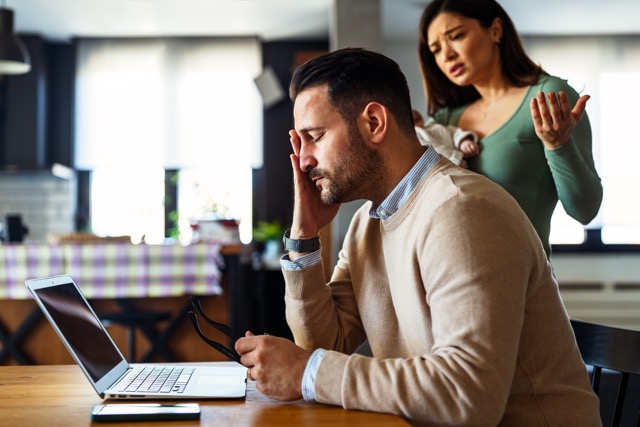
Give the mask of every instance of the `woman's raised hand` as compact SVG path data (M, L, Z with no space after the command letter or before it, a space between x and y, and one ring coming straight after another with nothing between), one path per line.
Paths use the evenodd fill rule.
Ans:
M582 117L586 108L586 104L590 97L589 95L585 95L579 98L572 110L567 94L561 91L557 94L554 92L547 93L548 103L546 102L544 92L539 92L536 97L531 100L530 106L532 118L536 133L543 142L546 149L554 149L563 145L568 142L575 127Z

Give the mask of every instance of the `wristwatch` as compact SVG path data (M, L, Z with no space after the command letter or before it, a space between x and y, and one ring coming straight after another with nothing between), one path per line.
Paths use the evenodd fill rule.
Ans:
M311 239L303 240L290 239L290 229L287 229L284 234L283 239L284 250L288 252L290 251L302 253L308 252L312 252L316 251L320 249L320 238L316 237Z

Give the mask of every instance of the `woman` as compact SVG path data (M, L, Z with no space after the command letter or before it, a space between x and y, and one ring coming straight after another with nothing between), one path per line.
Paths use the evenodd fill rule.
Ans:
M518 202L534 225L548 256L550 252L549 235L552 214L559 199L568 214L583 224L589 223L598 212L602 198L602 187L593 162L590 123L584 112L588 96L580 96L562 79L549 75L526 55L512 21L501 6L495 0L433 0L425 9L421 18L419 52L429 114L442 124L453 125L476 133L481 141L480 155L469 160L469 168L484 175L503 186Z

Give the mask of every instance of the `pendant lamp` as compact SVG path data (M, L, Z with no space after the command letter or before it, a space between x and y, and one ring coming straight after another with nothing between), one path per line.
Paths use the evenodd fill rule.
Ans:
M14 33L14 14L12 10L0 6L0 74L23 74L29 72L31 68L31 63L29 54L23 43Z

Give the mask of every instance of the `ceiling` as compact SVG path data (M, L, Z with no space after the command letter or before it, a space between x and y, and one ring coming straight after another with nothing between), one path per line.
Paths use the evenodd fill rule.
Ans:
M36 33L52 40L67 40L74 37L135 37L158 36L235 36L254 35L267 40L328 38L332 4L336 0L2 0L3 5L15 11L15 29L21 33ZM640 1L636 0L519 0L500 0L522 34L640 34ZM382 29L384 38L393 39L415 38L421 10L429 0L380 0L382 4ZM360 26L366 23L353 23Z

